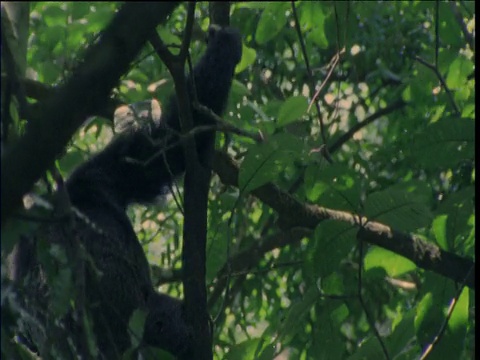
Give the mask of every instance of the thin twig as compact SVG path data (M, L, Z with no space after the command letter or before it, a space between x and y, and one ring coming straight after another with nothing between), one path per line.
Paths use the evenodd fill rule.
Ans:
M342 54L345 53L345 48L343 48L333 56L328 65L329 69L324 81L322 83L310 102L307 112L309 112L313 103L317 104L317 106L319 106L316 100L320 93L328 82L328 81L332 75L333 71L336 67Z
M205 106L199 103L194 103L193 105L194 109L200 112L204 115L208 116L216 122L216 130L221 131L227 133L231 133L239 135L245 137L249 138L257 142L263 142L264 138L263 134L259 129L259 133L253 133L243 129L237 127L225 121L219 116L212 111L212 110Z
M415 56L414 59L433 71L436 75L440 82L442 86L445 90L454 110L457 115L461 112L455 102L453 95L451 91L448 87L443 77L436 66L419 57L420 56Z
M473 264L472 266L466 275L464 279L459 287L455 296L451 301L449 307L448 312L437 334L430 344L426 347L419 360L425 360L429 355L432 351L435 345L440 341L444 334L446 330L449 321L452 315L459 298L471 273L474 268Z
M363 283L362 273L363 275L363 259L364 255L363 240L359 237L359 255L358 278L358 289L357 287L358 295L358 299L365 313L368 322L370 327L373 331L375 336L379 342L386 359L390 359L387 348L380 335L376 326L375 327L375 322L368 310L362 294Z
M149 39L150 42L155 51L167 68L171 71L171 68L173 64L176 60L175 56L169 51L166 45L165 45L160 37L157 32L153 32Z
M469 32L466 24L463 19L462 15L459 10L458 6L456 2L453 1L449 3L453 14L456 20L460 27L466 42L467 42L472 50L476 49L475 48L475 43L473 35Z
M188 2L187 11L187 16L185 29L183 38L182 43L178 57L181 63L185 63L189 52L189 48L192 36L192 32L194 20L195 6L195 2Z
M164 139L156 145L160 148L158 151L145 161L141 162L132 158L127 158L124 160L131 163L142 164L147 167L160 156L164 156L169 150L180 145L188 139L190 139L204 132L217 131L225 133L232 133L252 139L258 142L262 142L264 137L260 134L254 134L242 129L237 128L233 125L229 124L222 120L216 124L208 125L203 125L197 126L184 134L181 134L175 131L171 130L172 134L175 134L178 140L167 146L166 147Z
M293 16L294 18L295 28L297 32L305 63L310 84L311 91L315 91L315 81L313 77L313 74L311 70L305 45L302 32L300 26L300 24L294 0L292 0L291 4ZM320 126L320 131L322 138L323 144L327 144L325 129L322 118L319 103L315 102L319 124ZM323 82L325 83L328 78Z
M435 7L435 56L434 60L435 64L435 68L438 68L438 63L439 43L439 0L436 0Z
M406 105L404 101L400 99L388 106L376 112L365 119L361 122L358 123L353 126L344 134L337 139L336 142L329 147L328 152L331 154L335 152L344 144L352 138L354 134L364 127L381 117L399 109Z

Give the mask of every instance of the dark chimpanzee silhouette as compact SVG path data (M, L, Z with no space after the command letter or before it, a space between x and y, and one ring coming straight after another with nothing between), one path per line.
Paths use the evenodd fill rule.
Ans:
M102 151L76 169L64 185L75 215L68 223L57 221L42 227L41 237L50 244L71 244L74 238L86 253L84 261L85 302L97 344L100 358L115 359L131 346L131 332L128 326L129 320L135 309L147 310L142 344L162 348L177 356L189 354L192 334L183 319L183 306L181 301L155 291L151 281L148 262L125 211L129 203L148 202L165 193L165 188L185 170L184 152L179 139L180 128L178 107L176 97L172 96L159 122L120 134ZM39 353L51 353L52 347L61 346L57 351L65 356L70 353L72 359L85 342L81 329L86 325L72 313L66 314L63 324L72 338L70 345L57 345L55 341L47 340L52 334L45 334L49 319L49 304L54 296L45 275L44 264L36 257L39 234L34 238L23 238L17 245L13 258L13 279L19 286L22 306L34 314L33 320L22 317L22 334L26 341L33 343ZM191 98L195 98L219 116L224 112L236 65L240 61L242 50L241 35L234 29L211 26L208 33L207 50L195 66L192 74L187 79ZM205 155L203 150L214 140L214 129L195 134L199 158ZM195 125L213 125L211 117L192 108L192 117ZM32 309L32 303L42 304L42 310Z

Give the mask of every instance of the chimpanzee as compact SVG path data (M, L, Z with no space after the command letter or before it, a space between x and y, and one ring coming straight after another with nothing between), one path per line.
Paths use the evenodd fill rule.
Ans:
M36 346L38 353L49 353L56 345L44 331L51 318L49 305L55 296L46 277L45 264L37 256L39 235L48 244L71 244L76 241L85 252L83 257L85 301L99 353L98 357L108 359L119 358L124 351L130 348L132 331L128 327L129 321L135 309L147 310L142 341L144 345L156 346L177 355L189 354L191 343L191 332L183 319L183 306L181 301L155 291L151 280L148 262L126 213L127 206L133 203L151 202L158 196L163 194L172 181L185 171L184 151L181 144L179 113L176 96L172 96L161 116L160 121L120 134L102 151L76 169L64 184L74 216L67 221L53 221L43 227L36 237L22 239L17 245L13 259L13 279L21 287L22 304L27 310L32 303L45 305L41 310L32 310L35 320L22 318L23 336ZM213 25L208 30L207 49L186 79L190 96L220 116L225 110L235 68L239 62L242 52L242 41L238 31ZM80 330L89 326L72 309L62 324L71 336L71 342L58 352L74 355L85 342L85 334ZM214 141L214 129L194 135L200 161L208 144ZM192 107L193 126L214 124L212 118Z

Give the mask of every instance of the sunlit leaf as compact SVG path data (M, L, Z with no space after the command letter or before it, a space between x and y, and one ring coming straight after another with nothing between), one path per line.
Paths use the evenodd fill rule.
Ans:
M283 103L278 113L278 117L277 121L279 126L283 126L300 119L306 111L308 107L308 103L305 97L301 96L296 96L288 99Z
M256 51L252 48L247 47L243 44L242 57L240 63L236 66L235 73L239 73L246 69L248 67L253 64L256 58Z
M367 271L376 267L380 267L384 269L388 275L392 277L396 277L413 270L416 269L416 265L411 261L405 258L387 250L377 247L373 247L375 248L370 249L365 257L364 262L364 267L366 271Z
M284 3L278 2L280 3L270 3L266 6L261 15L257 28L255 36L256 42L259 44L263 44L271 40L279 33L281 29L285 27L287 20L286 14L286 10L290 4Z

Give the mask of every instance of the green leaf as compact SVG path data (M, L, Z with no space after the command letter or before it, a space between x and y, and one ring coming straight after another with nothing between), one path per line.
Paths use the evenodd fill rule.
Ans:
M471 217L474 212L474 204L475 190L473 186L470 186L450 195L446 200L441 202L439 207L437 208L436 213L447 215L445 233L446 243L441 245L446 247L445 249L449 251L464 251L468 252L464 242L471 232L475 230L475 225L471 223Z
M448 330L455 334L458 338L456 342L461 342L464 337L466 332L466 328L469 316L469 295L470 291L468 287L464 287L457 301L456 302L455 307L452 313L448 323ZM456 347L456 345L452 343L452 347Z
M459 25L459 21L457 20L453 11L448 3L439 3L439 13L443 15L439 18L439 37L444 43L454 47L458 49L460 47L465 46L465 41L462 35L462 31Z
M258 356L256 356L253 358L260 360L270 360L274 358L277 351L276 350L276 346L273 344L272 344L263 348L263 349ZM247 360L250 358L245 358L245 360Z
M250 2L233 2L231 6L239 9L243 8L252 9L263 9L269 5L271 3L268 1L254 1Z
M62 42L66 39L66 34L65 27L60 25L52 25L47 28L42 34L45 38L45 40L49 43L45 44L49 51L54 51L56 47L57 48L62 46ZM57 55L61 55L59 54L54 54Z
M236 65L235 72L237 74L241 72L253 64L254 64L256 57L256 50L248 47L243 44L242 49L243 47L242 53L242 57L240 63Z
M251 94L250 90L243 84L237 80L235 78L232 83L232 90L231 88L232 95L234 95L240 97L246 96Z
M280 2L276 2L267 4L260 17L256 32L255 37L256 42L261 45L276 37L279 32L285 27L287 19L286 14L289 4Z
M56 26L60 26L64 27L66 23L66 18L67 14L65 10L65 4L60 3L53 3L49 2L43 9L42 14L42 18L45 23L48 27Z
M416 136L414 139L411 150L419 165L427 169L446 168L454 166L463 160L472 158L474 153L475 135L475 123L470 119L443 118L437 122L429 125L424 132Z
M465 58L465 56L460 55L450 64L448 74L446 80L447 86L451 89L455 89L463 87L467 81L467 77L472 74L474 69L474 65L472 61Z
M249 151L240 167L239 178L239 187L242 192L248 192L277 178L280 173L284 172L286 167L291 165L297 157L303 146L300 140L289 134L278 134L269 139L268 143L256 144L250 146Z
M279 341L286 345L289 343L299 330L299 328L304 327L304 320L307 316L316 302L320 299L318 290L314 287L311 287L305 294L301 300L291 305L289 309L285 320L282 324L279 330Z
M376 192L369 195L365 204L365 215L371 220L375 220L387 224L400 231L412 231L429 225L432 219L431 213L428 207L414 194L399 190L386 189L388 190Z
M168 28L164 27L160 27L158 31L159 35L164 43L168 46L170 51L174 54L178 54L182 40L176 35L171 32Z
M429 355L429 359L437 360L458 358L458 354L462 354L465 346L465 339L468 321L469 301L469 292L468 288L464 288L457 302L448 322L446 330L443 334L441 340L434 346L432 351ZM428 316L423 317L420 323L416 318L417 335L421 338L423 338L426 343L430 344L435 336L437 336L445 318L447 309L451 306L452 298L443 304L432 304L431 308L428 312ZM419 312L423 310L423 306L418 308L417 313L417 318L419 318ZM426 336L422 336L418 333L429 334ZM432 295L431 299L430 304L434 300Z
M347 358L349 360L364 360L377 359L381 359L385 358L385 356L378 340L375 336L370 336L366 339L365 339L360 343L359 348L353 355Z
M344 281L343 277L339 274L334 272L324 278L322 278L319 284L321 291L326 295L335 295L340 296L345 294L345 288Z
M306 38L322 49L326 49L329 43L325 34L325 19L326 17L323 9L324 5L323 3L312 1L307 1L305 2L301 2L298 6L298 10L300 14L300 22L302 29L307 31Z
M252 359L256 358L257 350L262 343L262 339L258 338L249 339L241 342L231 347L226 359L231 360L243 360Z
M416 305L416 315L414 320L414 324L415 328L420 344L423 345L427 343L429 339L429 333L425 329L430 328L429 324L431 317L431 310L434 306L432 293L427 293ZM437 310L434 316L438 315L440 320L442 315L440 311Z
M446 233L447 215L440 215L435 218L432 223L432 230L435 236L436 242L443 250L449 250L449 245L447 239Z
M84 18L90 11L90 6L91 6L88 2L84 2L80 1L78 2L73 2L69 4L71 6L71 10L72 20L76 20Z
M129 330L130 340L133 348L137 348L140 344L142 340L143 336L145 322L147 315L147 311L140 309L135 309L130 318L129 323Z
M340 263L351 251L355 247L356 231L352 225L342 222L331 220L327 220L322 222L316 227L314 235L315 242L313 251L307 253L307 267L314 276L323 278L333 273L338 270Z
M75 167L82 163L81 162L85 160L83 152L77 148L73 147L68 150L68 151L58 162L59 165L58 168L63 176L71 173Z
M416 265L409 260L390 251L377 247L372 247L368 252L365 257L364 264L365 272L376 267L380 267L384 269L388 275L392 277L396 277L416 269Z
M341 304L332 311L330 313L330 318L335 324L340 325L347 319L350 313L349 309L346 304Z
M393 334L389 335L386 341L387 348L391 357L396 359L397 356L407 353L412 354L410 353L418 354L421 350L416 341L416 337L414 324L415 316L415 309L412 309L403 314L402 318L395 327Z
M345 164L336 163L331 165L322 159L320 164L313 164L306 169L305 176L305 192L308 199L312 202L317 202L326 207L332 207L339 210L356 210L359 202L360 196L361 185L358 180L358 174L352 168Z
M65 265L64 265L54 274L50 272L50 283L52 287L50 295L51 301L51 309L56 315L60 317L65 316L70 308L72 297L74 293L74 286L72 276L72 270Z
M216 236L208 238L207 252L206 279L207 283L213 281L218 274L218 272L223 266L227 260L228 248L228 241L231 240L221 235L227 234L231 231L228 227L228 222L223 219L212 225L212 228L215 229L215 234Z
M424 295L417 303L415 308L416 312L415 321L415 329L420 346L424 348L433 341L444 321L446 312L453 297L457 292L455 285L452 281L446 279L434 273L426 273L423 287L422 288Z
M286 100L279 109L277 121L279 127L284 126L290 123L300 119L305 113L308 107L308 103L307 99L303 96L295 96Z
M311 359L343 359L345 356L344 333L341 329L344 322L350 314L347 306L339 302L326 299L314 307L314 323L312 331L308 333L306 340L300 341L300 349L308 340L309 353L314 355Z
M26 221L12 217L4 224L2 224L1 231L1 249L3 254L9 254L13 249L15 245L20 239L22 236L27 237L32 236L33 234L38 228L40 224L37 222L30 221ZM29 215L38 216L45 216L45 214L40 213L36 211L29 211Z

